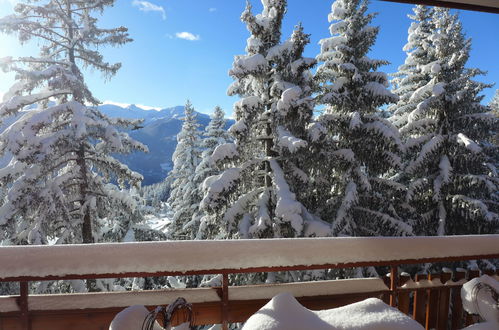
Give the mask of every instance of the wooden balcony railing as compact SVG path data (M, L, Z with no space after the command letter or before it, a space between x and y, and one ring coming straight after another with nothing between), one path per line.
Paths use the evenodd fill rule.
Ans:
M334 238L204 241L181 241L54 246L18 246L0 247L0 282L20 282L20 295L0 297L0 329L107 329L112 318L124 307L137 304L148 306L165 305L182 296L193 305L195 323L199 325L221 323L225 329L230 322L243 322L277 293L290 292L305 306L311 309L333 308L371 297L379 297L413 317L429 329L456 329L475 320L462 312L459 291L465 280L479 275L479 271L458 271L453 274L448 271L439 274L419 275L413 279L404 274L399 275L399 265L431 263L499 258L499 235L476 236L465 236L392 238ZM37 295L28 293L28 283L32 281L190 275L196 274L221 274L223 279L221 288L206 288L94 293ZM368 266L389 266L390 274L388 279L378 278L239 286L229 286L229 275L240 273L267 272L362 267Z

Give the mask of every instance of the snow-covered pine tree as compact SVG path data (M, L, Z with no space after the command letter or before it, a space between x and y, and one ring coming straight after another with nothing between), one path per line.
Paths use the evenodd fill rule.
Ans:
M209 216L204 209L200 208L200 203L204 196L203 182L208 177L220 173L215 164L211 159L211 155L217 146L228 143L231 139L228 133L225 129L226 122L223 111L218 105L214 110L210 122L205 129L204 136L202 141L198 135L197 149L192 148L197 152L198 160L198 164L190 175L184 179L190 187L184 194L189 193L188 201L178 204L179 210L184 210L182 222L170 224L170 230L174 231L171 236L175 238L188 239L201 239L206 238L206 225L210 223ZM202 277L197 275L192 276L168 277L168 282L171 287L196 287L200 285L202 281ZM171 175L169 180L172 180L172 194L176 193L175 189L180 189L177 185L179 178L175 176ZM173 209L174 219L177 212ZM174 170L177 163L174 159ZM180 147L180 139L176 149ZM175 230L181 232L180 236ZM187 219L190 214L191 218Z
M486 152L488 153L491 158L491 161L495 163L496 169L499 168L499 127L496 125L491 133L491 137L484 143ZM499 120L499 89L497 89L493 98L489 105L491 109L492 113L495 118ZM497 199L499 199L499 190L496 194Z
M308 129L312 125L315 102L312 97L314 82L310 69L316 65L316 59L303 57L305 46L310 42L309 35L304 33L302 25L296 26L290 38L282 43L270 49L266 58L272 62L273 80L270 94L273 102L272 111L271 131L273 132L273 149L276 153L276 161L273 165L274 177L278 197L284 208L287 202L296 207L295 212L301 216L303 220L304 229L302 235L307 236L326 236L330 234L330 226L308 211L316 206L317 198L313 190L313 169L320 160L316 158L312 140L309 135ZM283 180L282 186L288 185L287 192L279 186L278 180ZM290 202L293 200L299 201L302 205ZM279 193L284 195L279 197Z
M187 233L183 227L190 222L198 207L199 202L197 199L196 188L194 179L196 167L199 165L201 154L201 142L199 126L196 113L191 103L187 101L185 108L182 128L177 137L178 144L172 157L173 164L173 168L166 180L170 180L171 184L171 192L168 201L173 215L172 221L168 227L168 235L175 239L190 239L192 235Z
M100 238L101 220L115 210L125 210L129 214L133 213L136 206L134 199L129 196L128 187L139 187L142 177L112 157L112 153L127 153L138 149L146 151L146 147L130 138L122 129L133 129L137 123L132 121L107 118L94 107L99 103L86 85L80 67L89 67L100 71L107 77L114 76L121 64L108 64L96 49L100 45L118 46L130 41L126 28L102 29L97 27L97 19L91 15L101 12L115 1L94 0L82 1L72 0L58 1L51 0L22 2L16 5L14 14L0 19L0 31L17 35L22 43L33 40L39 43L40 55L34 56L2 59L2 69L16 73L16 82L5 95L0 106L0 117L21 114L20 118L0 135L1 154L11 153L13 159L0 173L1 184L9 189L0 211L0 224L9 230L0 232L13 244L45 244L51 239L57 239L58 243L91 243Z
M317 210L320 216L331 221L333 235L365 236L378 235L412 235L412 228L397 215L396 205L400 203L397 199L404 187L386 178L387 173L397 169L401 164L400 155L401 145L397 129L389 122L381 117L379 107L398 101L397 96L387 90L388 82L386 74L376 70L387 61L370 59L367 54L374 43L379 29L368 25L375 14L366 14L368 2L358 0L337 0L332 5L332 11L329 16L331 37L321 40L321 51L317 58L324 64L320 65L315 76L318 87L317 103L326 105L324 112L310 130L314 140L322 144L323 148L318 147L322 161L315 175L317 195L324 197L323 208Z
M408 122L402 132L409 137L405 147L413 155L405 170L410 179L408 199L411 204L421 216L415 228L416 233L420 235L448 235L497 233L499 225L497 192L499 183L495 166L479 144L490 136L490 132L497 127L498 120L490 112L488 107L479 103L484 98L478 94L488 85L472 80L475 76L484 73L477 69L467 69L465 66L469 56L471 41L465 38L457 15L452 15L448 9L435 8L432 19L435 29L430 37L435 47L436 62L431 65L429 82L415 91L411 97L413 102L417 102L417 107L408 115Z
M408 116L417 106L418 102L411 98L415 91L429 82L431 78L429 73L436 63L435 52L431 36L435 28L432 20L433 8L422 5L418 5L413 8L413 14L407 16L413 21L408 30L407 42L403 48L407 55L405 61L392 76L394 77L391 81L393 88L392 92L399 96L398 102L389 106L386 112L391 116L388 118L402 133L401 138L403 144L411 137L406 134L404 128L408 123ZM400 216L409 219L414 219L417 215L417 211L409 205L405 199L400 199L397 206ZM407 187L409 179L405 175L404 170L399 170L392 178ZM402 152L402 163L404 167L411 156L412 149L405 150L405 147Z
M164 180L159 182L149 185L141 187L141 195L145 200L146 208L153 212L161 211L163 209L163 205L167 200L170 194L170 181Z
M499 89L497 89L494 96L489 105L491 109L493 115L497 118L499 118ZM493 135L492 142L494 144L497 146L499 145L499 128L495 127L495 132L492 132ZM499 155L496 154L496 164L499 164Z
M492 100L491 101L489 105L494 114L499 115L499 89L497 89Z
M435 51L431 38L431 36L435 28L432 18L433 8L422 5L418 5L413 8L414 15L407 15L413 20L408 31L408 41L403 49L408 54L403 65L399 66L397 73L393 74L394 78L391 82L393 86L393 92L399 96L399 101L388 107L388 112L392 114L390 120L396 127L401 128L407 125L409 115L416 107L418 102L411 98L414 92L421 87L426 85L430 79L430 73L434 64L436 64ZM437 64L434 69L438 68Z
M130 191L130 198L133 199L137 206L132 212L119 208L111 209L109 213L107 214L105 224L102 231L102 240L109 242L124 242L147 241L153 241L166 240L168 236L160 230L151 228L153 227L148 222L144 215L148 213L148 210L145 205L145 200L141 197L139 191L133 190Z
M210 237L248 238L283 237L295 237L303 235L305 214L303 205L298 202L288 182L289 177L301 172L287 163L287 155L278 153L288 148L288 154L292 154L308 144L300 138L311 115L311 88L306 85L310 80L308 70L314 64L314 60L301 58L303 49L308 42L308 37L298 28L290 40L280 45L281 27L282 19L286 9L286 0L263 0L263 12L253 16L249 2L241 17L251 34L247 41L246 55L236 56L232 68L229 73L235 80L228 90L228 95L238 95L242 98L234 106L235 123L229 130L234 137L235 143L222 145L216 148L212 156L213 161L222 165L224 169L221 174L205 179L207 193L201 204L215 214L215 222L207 225L207 232ZM297 119L296 123L291 123L285 119Z
M220 145L228 143L232 140L225 128L226 123L225 114L221 107L216 106L211 117L210 123L208 125L205 129L203 140L201 142L201 147L203 150L201 156L201 160L198 166L196 167L194 177L194 186L196 198L196 203L197 208L192 217L192 219L189 223L185 225L186 229L190 234L191 239L197 238L199 239L204 237L205 224L210 223L209 218L203 219L203 217L209 217L206 213L199 205L204 196L203 184L204 180L210 176L216 175L220 172L217 168L215 163L211 160L211 156L216 148Z

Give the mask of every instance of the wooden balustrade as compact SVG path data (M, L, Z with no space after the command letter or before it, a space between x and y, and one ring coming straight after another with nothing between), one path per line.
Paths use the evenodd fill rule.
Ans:
M460 288L465 281L481 274L475 270L434 273L428 275L418 274L413 278L404 273L399 274L401 265L499 258L499 235L396 238L341 238L176 242L101 244L82 246L0 247L0 264L9 266L0 270L0 281L20 281L20 296L0 297L0 330L37 329L107 329L112 318L126 306L139 304L151 307L168 304L178 297L183 297L193 304L194 321L196 325L222 323L225 329L230 322L242 322L264 305L271 297L280 292L291 292L305 307L316 310L338 307L370 297L378 297L407 314L412 316L428 329L458 329L477 320L462 311ZM210 288L48 295L28 294L28 282L44 280L136 277L191 274L223 274L222 287ZM243 286L229 286L229 275L240 273L344 268L386 265L390 270L389 279L356 279ZM114 257L109 262L120 271L113 272L98 264L99 260ZM61 256L71 256L69 261L60 260ZM345 257L344 251L350 251Z
M460 329L476 322L477 318L464 312L462 307L461 294L460 295L462 286L465 282L482 274L487 274L493 276L499 280L499 271L486 270L482 272L478 270L467 270L459 269L453 272L448 269L444 269L441 273L421 274L417 274L413 279L408 275L401 276L400 285L397 289L399 300L398 309L405 314L410 315L427 329L435 329L439 330L450 329Z

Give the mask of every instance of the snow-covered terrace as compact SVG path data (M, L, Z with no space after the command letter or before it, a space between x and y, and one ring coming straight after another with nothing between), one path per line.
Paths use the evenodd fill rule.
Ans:
M414 280L398 274L398 265L499 258L499 235L419 237L329 238L207 241L179 241L53 246L22 246L0 247L0 281L21 281L20 297L0 297L0 329L44 329L48 323L53 330L66 328L79 329L98 329L107 324L118 311L127 306L137 304L149 306L165 305L181 296L193 304L197 324L223 323L243 321L277 293L290 292L306 306L313 309L329 308L371 297L381 297L408 314L410 292L424 292L425 296L414 302L413 317L430 328L446 323L432 312L429 302L444 290L449 291L462 286L464 273L456 273L452 281L450 272L430 276L429 280L422 276ZM28 281L45 280L160 276L182 274L222 274L222 287L155 291L44 295L28 295ZM230 287L228 274L240 273L356 267L363 266L390 266L391 276L388 282L379 278ZM432 302L439 315L449 316L449 294L446 298ZM467 273L472 277L478 275L476 271Z

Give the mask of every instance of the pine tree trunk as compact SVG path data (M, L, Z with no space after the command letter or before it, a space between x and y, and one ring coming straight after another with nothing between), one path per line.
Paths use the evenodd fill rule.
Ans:
M273 132L269 115L271 107L268 103L266 114L264 114L265 118L263 121L264 129L264 135L263 146L265 154L268 158L274 156L272 151L273 145ZM269 160L265 160L264 163L265 176L264 177L264 185L268 190L272 191L273 182L272 177L272 171ZM270 218L272 222L274 218L275 211L271 196L268 201L268 205L267 205ZM268 233L269 237L273 237L271 233Z
M83 207L85 203L87 195L88 189L87 170L85 158L85 149L83 143L82 143L79 150L77 154L77 163L80 169L80 173L82 181L80 185L80 192L81 196L80 203L81 207ZM89 207L87 206L83 216L82 231L82 240L84 244L89 244L94 242L92 231L92 224ZM96 286L96 279L87 279L86 281L87 291L92 292L100 291Z
M83 144L82 144L77 154L77 163L80 169L80 173L82 181L80 185L80 190L81 198L80 203L82 208L87 200L88 190L87 170L85 158L85 149ZM90 211L87 207L84 213L82 227L82 239L84 244L89 243L94 243L92 232L92 224L91 220Z
M87 201L88 186L87 173L87 168L85 158L85 147L82 141L80 147L77 153L77 163L79 167L81 179L80 190L80 204L82 208ZM90 212L87 207L83 216L82 231L82 239L83 243L94 243L92 232L92 226ZM73 40L74 36L73 26L71 25L72 19L71 2L70 0L66 0L66 6L68 22L67 36L69 40ZM72 72L75 76L79 75L76 64L74 50L73 48L68 48L68 59L72 66ZM73 91L73 99L78 102L83 103L83 97L79 91Z
M265 151L265 155L268 157L272 157L272 149L273 143L272 138L268 138L272 135L272 130L271 126L270 121L268 121L264 124L266 125L265 130L266 138L264 142ZM265 161L265 169L266 173L265 180L265 187L269 188L273 186L272 185L271 170L269 161Z
M77 155L77 163L80 169L80 173L82 181L80 185L80 191L81 197L80 204L82 208L87 200L88 190L87 170L85 158L85 151L83 143ZM94 240L92 232L92 223L90 214L90 210L87 205L83 216L82 231L82 240L84 244L94 243Z

